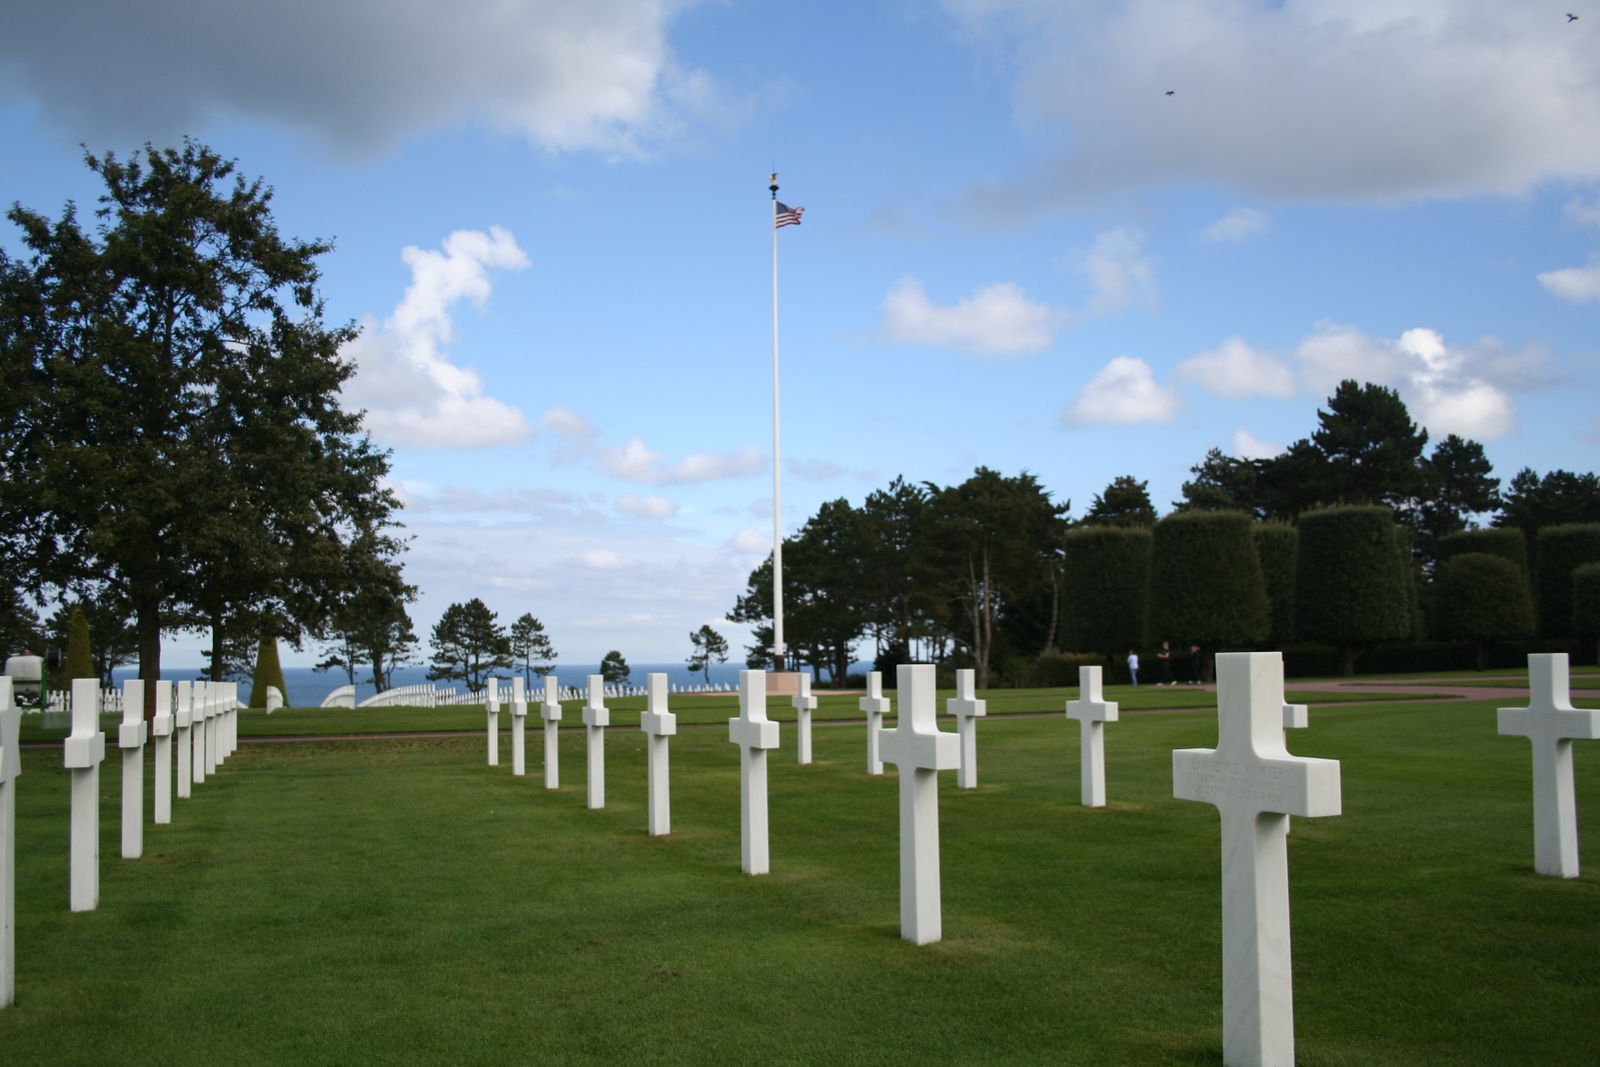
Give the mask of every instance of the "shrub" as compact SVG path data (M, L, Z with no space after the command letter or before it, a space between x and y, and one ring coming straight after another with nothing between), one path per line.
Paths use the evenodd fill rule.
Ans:
M1113 654L1135 646L1144 639L1152 539L1150 529L1103 526L1077 529L1066 534L1062 575L1062 644L1070 648L1100 651Z
M1267 642L1281 649L1294 639L1294 588L1298 535L1294 526L1283 522L1265 522L1252 526L1252 533L1262 570L1269 607L1270 619Z
M1600 561L1600 524L1565 524L1541 528L1537 534L1536 553L1536 583L1539 632L1543 637L1571 637L1573 573L1581 565Z
M1270 617L1263 571L1252 536L1250 518L1242 512L1218 511L1193 511L1171 514L1155 525L1150 574L1149 634L1152 640L1198 641L1208 652L1223 647L1253 646L1269 634Z
M1308 511L1300 516L1295 587L1295 624L1297 637L1307 642L1331 644L1339 648L1341 673L1353 675L1357 656L1373 643L1407 637L1410 627L1406 572L1402 569L1392 513L1384 506L1345 506Z
M1480 553L1498 556L1507 559L1516 564L1527 574L1528 566L1526 537L1519 527L1498 527L1461 531L1447 535L1440 540L1438 545L1439 563L1443 563L1456 556L1469 553Z
M1488 644L1493 641L1532 635L1533 611L1527 582L1523 571L1510 559L1485 553L1466 553L1455 556L1440 566L1436 579L1435 597L1437 626L1440 636L1468 640L1475 646L1475 666L1481 671L1486 666Z
M1598 663L1600 660L1600 563L1587 563L1579 566L1573 570L1572 607L1572 630L1577 637L1593 643Z
M249 702L251 708L265 708L267 704L267 687L276 687L286 698L287 690L281 665L275 636L263 635L259 642Z

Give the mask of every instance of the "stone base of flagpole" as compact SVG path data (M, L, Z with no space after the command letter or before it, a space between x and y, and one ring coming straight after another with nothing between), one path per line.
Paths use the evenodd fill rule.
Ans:
M767 695L772 696L793 696L798 693L800 672L768 672L766 677L767 685Z

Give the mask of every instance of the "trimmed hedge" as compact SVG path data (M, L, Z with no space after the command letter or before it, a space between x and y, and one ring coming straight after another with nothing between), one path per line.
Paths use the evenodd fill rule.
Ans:
M1280 649L1294 640L1294 588L1298 533L1293 525L1282 522L1265 522L1252 526L1252 534L1262 570L1269 605L1270 619L1267 641Z
M1588 642L1600 659L1600 563L1588 563L1579 566L1573 572L1572 605L1572 626L1574 635Z
M1466 639L1476 646L1475 663L1479 670L1486 666L1488 643L1495 641L1532 635L1534 622L1531 598L1523 571L1512 560L1484 553L1465 553L1452 558L1439 567L1435 586L1436 628L1440 637Z
M81 606L74 606L69 615L66 653L63 674L69 685L71 680L85 678L98 678L92 658L89 624Z
M1527 552L1527 540L1522 530L1516 527L1500 527L1460 531L1441 538L1438 544L1439 563L1443 563L1457 556L1469 553L1481 553L1502 557L1518 565L1525 575L1529 574Z
M1270 613L1262 567L1251 532L1252 522L1245 513L1232 511L1194 511L1171 514L1156 524L1152 551L1148 634L1153 641L1199 642L1208 653L1223 648L1250 647L1264 640L1270 631Z
M266 708L267 687L274 686L286 697L287 690L279 657L276 638L271 636L263 636L259 642L256 662L252 679L249 708Z
M1573 573L1583 564L1600 562L1600 524L1563 524L1540 529L1537 536L1536 553L1536 598L1540 636L1560 638L1573 636L1572 623L1572 603Z
M1382 506L1345 506L1308 511L1300 516L1295 589L1295 623L1297 637L1303 641L1336 645L1340 649L1341 673L1353 675L1356 656L1373 643L1406 638L1412 630L1407 588L1409 578L1397 549L1397 531L1390 509Z
M1140 644L1145 636L1153 533L1147 528L1102 526L1075 529L1065 536L1062 576L1061 643L1066 648L1103 652L1114 656Z

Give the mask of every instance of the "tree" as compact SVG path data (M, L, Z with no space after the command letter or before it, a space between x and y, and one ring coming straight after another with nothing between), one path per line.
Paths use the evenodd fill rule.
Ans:
M1089 526L1102 525L1152 527L1156 524L1157 515L1148 493L1147 484L1126 474L1115 478L1102 494L1096 494L1082 523Z
M1193 477L1181 486L1182 500L1173 504L1173 511L1202 510L1242 510L1260 519L1265 517L1266 509L1260 484L1263 470L1269 461L1238 458L1229 456L1213 446L1201 462L1189 468Z
M375 530L363 530L350 540L341 553L337 603L327 630L332 644L317 669L344 668L353 685L358 664L366 664L374 690L381 693L391 687L394 667L414 661L418 640L406 606L418 595L415 587L404 581L399 557L405 542Z
M1152 533L1144 527L1103 526L1079 528L1066 534L1062 575L1063 597L1062 624L1065 647L1073 650L1102 652L1114 663L1121 663L1121 654L1140 645L1145 635Z
M13 587L4 595L8 598L0 601L0 667L4 659L12 655L29 654L43 654L44 633L36 613Z
M709 685L709 669L712 662L723 663L727 662L728 648L727 641L708 624L703 624L699 630L690 634L692 652L687 662L690 671L704 671L706 681Z
M1068 506L1055 504L1034 475L1024 472L1009 479L983 466L961 485L940 489L929 484L925 549L935 583L961 621L962 639L973 657L978 688L987 688L996 617L1007 599L1019 597L1031 584L1047 581L1056 561L1061 529Z
M353 528L381 528L398 503L381 482L388 460L361 435L361 416L341 409L338 392L354 369L338 352L358 330L324 323L317 261L332 245L284 239L271 216L271 189L235 174L235 164L192 140L177 149L146 148L127 160L86 154L85 163L104 184L94 229L85 230L70 202L56 221L17 205L6 216L20 229L27 260L0 255L0 334L7 387L0 394L0 550L8 556L0 570L28 575L28 592L103 583L134 617L148 715L153 715L162 632L175 626L205 625L213 630L213 670L222 670L227 637L258 632L263 619L289 637L322 622L337 574L337 547Z
M615 684L626 682L630 673L628 665L619 650L611 650L606 653L600 664L600 673L605 682Z
M1155 525L1151 559L1149 633L1153 640L1172 639L1198 643L1208 650L1254 646L1268 635L1271 621L1264 578L1248 515L1236 511L1194 511L1168 516Z
M1406 513L1407 522L1415 532L1418 554L1430 569L1441 560L1440 543L1447 536L1476 527L1476 516L1494 511L1499 503L1498 492L1499 480L1491 476L1493 468L1479 443L1451 434L1435 445L1432 455L1423 464L1421 497L1415 509Z
M130 623L125 607L103 589L97 599L83 599L59 608L47 622L47 632L56 648L70 644L71 619L74 612L81 613L88 622L88 644L92 666L92 676L100 679L104 687L110 687L114 669L135 659L136 634Z
M432 632L433 661L426 676L431 680L461 680L472 690L480 689L494 671L513 667L508 638L496 620L496 615L477 597L465 603L455 603L447 607Z
M1492 526L1519 528L1527 539L1527 555L1530 573L1538 574L1537 537L1539 529L1556 525L1600 523L1600 478L1593 473L1578 474L1562 470L1553 470L1541 478L1530 468L1523 468L1514 475L1501 498L1501 508L1491 521Z
M1597 655L1597 662L1600 662L1600 563L1589 563L1578 566L1573 572L1572 605L1572 627L1574 635L1594 644Z
M1540 636L1559 638L1572 637L1572 575L1580 565L1600 561L1600 524L1561 524L1540 529L1536 541L1536 598Z
M1328 410L1318 412L1320 426L1310 439L1328 463L1332 495L1325 502L1384 503L1396 509L1417 498L1424 488L1420 459L1429 435L1415 425L1397 392L1386 387L1347 379L1341 382L1328 402Z
M522 664L526 686L531 690L533 676L544 677L550 673L557 655L541 621L529 613L525 613L512 623L509 636L511 655Z
M279 657L276 637L264 633L259 642L254 671L252 676L249 706L253 708L265 708L267 704L267 688L276 687L281 695L287 696L287 688Z
M920 658L923 663L941 658L944 635L940 598L930 591L929 561L923 548L927 523L928 490L897 477L886 488L869 494L859 509L862 551L859 567L859 587L862 592L866 628L878 647L875 662L896 664Z
M1410 615L1405 573L1401 570L1396 529L1390 508L1382 506L1349 506L1313 510L1299 517L1295 591L1295 626L1301 639L1332 644L1339 650L1342 674L1353 675L1357 657L1374 642L1405 638L1410 632Z
M1487 665L1487 648L1493 641L1526 636L1533 631L1533 613L1527 580L1522 570L1506 558L1480 553L1466 553L1447 560L1438 569L1435 585L1437 632L1443 638L1468 640L1474 644L1476 668L1482 671Z

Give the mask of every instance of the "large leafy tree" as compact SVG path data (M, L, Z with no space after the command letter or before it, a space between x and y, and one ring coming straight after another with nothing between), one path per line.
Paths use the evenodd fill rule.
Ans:
M626 682L630 674L630 669L619 650L610 650L605 654L600 664L600 673L605 682L615 684Z
M1211 447L1201 462L1189 468L1192 478L1181 486L1182 500L1173 504L1174 511L1203 510L1239 510L1248 512L1258 519L1266 516L1266 509L1261 484L1262 472L1270 461L1239 458L1226 455L1219 448Z
M495 615L480 598L474 598L466 603L453 603L446 608L431 632L433 660L427 673L429 680L460 680L473 690L480 688L494 671L513 667L509 639Z
M867 628L876 643L875 661L883 670L919 658L924 662L939 658L945 642L940 598L930 592L927 557L922 551L927 514L928 489L896 477L886 488L869 493L860 509L862 555L859 571Z
M323 658L316 666L318 670L343 669L352 685L358 669L366 668L376 692L391 688L393 668L415 660L418 640L406 606L418 595L415 587L404 581L399 556L405 546L400 539L368 530L355 536L343 549L338 584L339 597L330 615Z
M1498 489L1500 481L1492 476L1493 468L1480 443L1450 434L1436 444L1432 453L1422 464L1422 490L1416 507L1402 516L1414 532L1416 551L1430 569L1440 561L1440 542L1450 535L1475 528L1478 516L1492 512L1499 506Z
M0 334L5 379L0 404L0 570L27 576L29 591L102 585L128 605L137 628L140 672L152 689L160 673L161 634L175 624L210 626L218 664L227 634L261 632L263 619L290 638L324 618L339 577L340 545L353 529L381 529L397 502L380 484L388 460L362 436L360 416L340 409L337 392L354 368L338 354L356 327L325 324L317 261L332 245L282 237L271 214L271 191L202 144L187 141L178 149L145 148L128 159L86 154L86 164L104 184L93 227L84 226L71 202L55 220L18 205L6 215L20 230L26 259L0 254ZM229 621L235 609L252 618L247 626Z
M1148 492L1147 483L1128 475L1115 477L1102 494L1096 494L1083 520L1084 525L1108 525L1154 527L1158 518Z
M687 661L687 665L690 671L702 671L709 684L709 670L713 662L726 663L729 647L726 639L708 624L703 624L698 631L690 633L691 654Z

